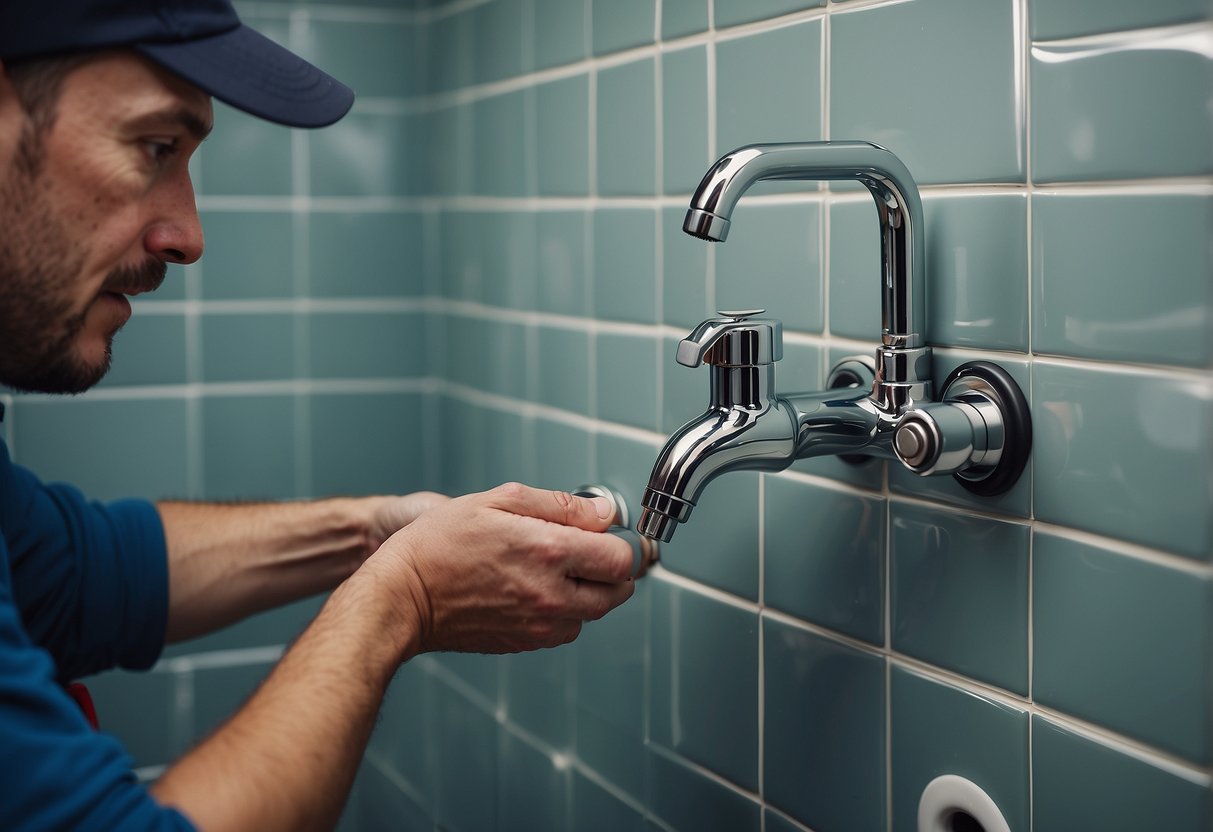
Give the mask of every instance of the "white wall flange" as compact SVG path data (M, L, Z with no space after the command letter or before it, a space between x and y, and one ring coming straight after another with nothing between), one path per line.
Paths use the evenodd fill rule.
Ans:
M971 781L959 776L950 774L940 776L931 781L924 790L920 799L918 814L918 832L955 832L972 829L972 824L965 821L966 825L957 824L957 817L967 815L979 824L984 832L1011 832L1009 827L998 807L985 791Z

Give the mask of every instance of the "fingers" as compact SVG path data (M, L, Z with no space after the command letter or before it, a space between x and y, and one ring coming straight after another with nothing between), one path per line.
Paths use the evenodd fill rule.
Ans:
M576 497L567 492L537 489L516 483L506 483L486 493L492 504L501 509L517 514L529 516L566 526L570 526L590 531L602 531L610 526L614 518L613 505L604 497L587 498Z
M617 584L608 584L574 579L573 595L570 604L570 616L583 621L594 621L603 617L608 613L631 598L635 590L636 585L634 581L627 581Z

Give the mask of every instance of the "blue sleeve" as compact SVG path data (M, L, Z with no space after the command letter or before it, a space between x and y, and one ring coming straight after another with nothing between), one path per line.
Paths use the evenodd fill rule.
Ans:
M0 828L12 832L55 830L149 830L193 830L192 824L177 811L160 806L134 778L130 762L116 738L91 730L76 704L56 682L54 665L48 654L28 641L5 582L0 581Z
M9 462L6 449L0 443L0 525L8 550L13 598L32 642L51 653L61 682L119 666L139 670L152 666L163 648L168 612L168 571L166 546L161 518L151 502L127 500L105 504L87 500L73 486L43 484L28 471Z

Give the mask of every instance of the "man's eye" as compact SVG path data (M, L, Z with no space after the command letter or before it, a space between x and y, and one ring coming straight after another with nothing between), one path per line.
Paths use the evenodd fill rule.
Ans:
M179 148L177 140L173 138L167 139L145 139L143 143L151 159L156 162L163 162L170 158L178 152Z

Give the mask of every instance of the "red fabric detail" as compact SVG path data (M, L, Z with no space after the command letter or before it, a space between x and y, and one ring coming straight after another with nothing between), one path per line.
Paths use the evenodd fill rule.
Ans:
M94 730L99 730L99 722L93 700L86 686L80 683L72 683L67 686L67 691L80 708L86 719Z

